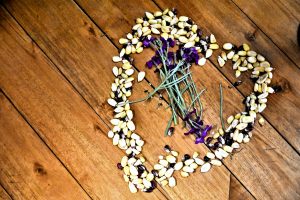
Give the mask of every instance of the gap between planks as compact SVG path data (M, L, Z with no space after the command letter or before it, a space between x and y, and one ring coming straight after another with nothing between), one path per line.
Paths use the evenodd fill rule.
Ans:
M7 190L1 182L1 179L0 182L0 198L4 197L8 199L13 199L12 196ZM0 95L1 93L1 87L0 89ZM4 199L2 200L7 200L5 199Z

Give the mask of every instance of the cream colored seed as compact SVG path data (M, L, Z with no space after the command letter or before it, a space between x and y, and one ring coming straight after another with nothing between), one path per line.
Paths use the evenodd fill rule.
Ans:
M155 18L156 17L162 16L162 12L158 11L157 10L154 14Z
M187 33L187 31L183 29L179 29L176 33L178 35L186 35Z
M230 51L227 55L227 59L231 60L235 54L235 52L234 51Z
M223 147L223 149L227 152L231 153L233 149L232 147L226 145L226 146Z
M189 175L189 173L182 171L180 172L182 177L188 177Z
M229 124L231 124L234 119L234 117L232 115L228 117L227 122Z
M259 119L259 124L263 126L265 122L266 121L262 118Z
M265 59L262 55L258 54L257 56L257 60L261 62L265 61Z
M241 75L241 71L237 70L235 73L236 78L237 78Z
M189 159L184 162L185 165L189 165L193 163L194 161L194 159Z
M167 170L167 168L163 167L165 168L163 168L160 170L159 170L158 174L160 177L164 176Z
M203 165L205 163L202 159L198 158L194 158L194 159L198 166L199 165Z
M175 169L171 168L169 169L165 172L165 176L168 178L170 178L173 174L174 170Z
M217 58L219 66L222 67L225 65L225 62L223 58L219 56L218 55L218 60Z
M213 136L214 139L216 139L220 136L219 132L216 132Z
M178 171L179 170L183 167L183 162L179 162L175 164L174 169Z
M189 18L185 16L180 16L179 19L179 21L184 22L188 21Z
M240 146L237 142L236 143L235 141L232 145L232 148L236 149L241 147Z
M247 52L245 51L239 51L238 54L240 56L246 56L247 54Z
M194 46L195 44L195 42L187 42L184 46L185 48L189 48Z
M137 189L133 183L129 182L129 188L131 192L132 193L136 193L137 191Z
M192 25L192 26L191 30L195 33L196 33L198 28L197 25Z
M230 43L226 43L223 45L223 49L227 50L231 50L233 47L234 46Z
M213 51L212 49L207 49L206 53L205 54L205 58L208 58L212 55Z
M225 52L223 50L221 53L221 58L225 61L227 61L227 57Z
M245 43L243 44L243 48L245 51L249 51L250 49L249 45Z
M176 179L174 177L170 177L169 180L169 186L171 187L175 187L176 185Z
M206 58L203 57L198 60L198 64L199 66L203 66L206 62Z
M211 166L211 164L209 163L204 163L206 164L202 165L200 171L203 173L208 172L210 170Z
M159 160L159 164L160 164L165 167L167 167L169 163L168 162L167 160Z
M147 174L146 178L148 181L152 181L154 179L154 175L152 173L148 173L148 176Z
M155 170L162 170L160 169L165 168L160 164L155 164L154 167Z
M192 156L192 158L196 158L200 155L199 154L198 152L194 152Z
M143 47L139 47L136 49L136 53L138 53L138 54L142 52L143 51Z
M179 39L179 41L183 43L187 43L188 41L188 39L184 36L180 36Z
M155 19L154 18L153 14L149 12L145 12L146 17L151 20L151 19Z
M119 56L115 56L112 58L113 62L118 62L122 61L122 57L121 59Z
M222 162L220 160L214 159L212 161L211 159L211 164L217 166L221 166L222 164Z
M251 63L255 63L257 61L255 57L251 57L251 56L247 58L247 61Z
M178 156L178 152L174 151L171 151L171 154L176 157Z
M207 152L206 156L211 159L215 158L215 155L213 153L209 152Z
M210 36L210 42L212 43L216 43L217 42L215 37L212 33Z
M254 57L258 54L254 51L249 51L248 50L247 55L251 57Z
M144 79L145 75L145 72L144 71L140 71L138 74L138 82L140 82Z
M124 38L120 38L119 41L120 44L127 44L128 43L128 39Z
M214 50L219 49L219 45L215 43L214 44L210 44L209 47L209 48Z
M224 131L221 127L218 131L219 131L220 135L224 135Z
M194 172L194 169L188 166L185 166L181 169L185 172L192 173Z
M159 30L155 28L151 28L152 33L156 34L160 34L160 31Z
M176 158L172 155L168 155L167 157L166 155L166 160L170 163L176 163Z
M194 169L197 169L198 168L198 164L194 163L193 163L188 166Z
M233 61L236 62L239 60L239 55L237 54L235 54L232 58ZM241 61L240 60L240 62L241 62Z

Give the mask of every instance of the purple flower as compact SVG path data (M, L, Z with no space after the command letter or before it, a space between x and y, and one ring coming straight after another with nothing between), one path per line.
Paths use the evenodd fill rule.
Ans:
M160 63L162 62L160 57L158 56L153 56L151 59L152 62L156 65L162 64Z
M156 39L152 37L151 37L149 40L147 36L143 41L143 46L147 48L151 46L149 45L154 42L153 41Z
M173 64L169 64L168 66L167 64L167 69L170 70L171 70L173 69L177 66Z
M146 62L147 67L150 69L153 67L154 64L151 59L150 61Z
M195 128L191 128L188 132L184 133L184 135L188 135L196 132L196 129Z
M175 45L175 40L173 40L170 38L168 38L167 41L170 47L174 47Z
M191 48L183 48L183 53L182 58L183 58L187 61L185 62L192 63L198 63L199 57L197 50L193 47Z
M168 52L167 56L169 61L172 61L174 58L174 54L175 56L174 52Z
M196 113L196 109L194 108L192 111L187 114L186 115L183 120L184 121L188 121L188 119L190 119L192 115Z
M197 137L195 141L195 144L204 143L204 138L202 137Z

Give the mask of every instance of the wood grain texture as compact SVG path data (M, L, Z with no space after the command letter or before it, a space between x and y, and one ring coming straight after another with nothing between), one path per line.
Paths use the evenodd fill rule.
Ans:
M79 95L74 90L58 72L55 67L51 63L4 10L1 10L0 30L0 60L2 64L0 71L0 83L1 87L14 102L16 106L24 115L28 121L37 131L45 142L79 182L93 199L132 199L132 195L122 177L122 172L117 170L116 165L124 154L118 149L113 147L106 135L107 127ZM136 194L135 197L139 199L167 199L157 190L151 194L141 193Z
M12 199L2 186L0 184L0 199L3 200L12 200Z
M58 156L63 158L79 176L79 181L93 197L111 197L109 192L102 195L98 187L108 188L100 185L105 181L93 177L92 172L86 172L90 168L95 171L96 166L90 163L99 163L98 159L95 154L104 158L98 146L105 142L103 149L108 148L107 158L118 149L111 147L111 143L105 136L101 137L101 142L95 140L93 136L102 130L107 131L104 124L90 112L90 110L84 103L60 77L57 78L57 70L49 70L44 66L35 73L36 64L28 69L18 68L26 76L15 75L15 71L9 68L5 68L5 75L18 76L0 80L0 86L4 85L13 94L13 98L36 127L44 132L48 142L52 144ZM111 109L107 107L106 100L113 77L108 75L113 64L109 59L118 52L88 18L84 16L76 6L68 2L28 2L9 2L5 5L24 28L50 58L103 119L106 123L111 117ZM239 153L226 161L228 167L258 199L284 198L293 199L299 198L299 156L279 137L268 123L266 127L255 129L255 139ZM192 138L181 137L184 130L176 127L176 134L171 138L161 138L169 113L161 109L155 110L158 101L156 97L152 102L134 106L136 123L138 127L138 132L145 138L147 143L143 151L152 164L162 151L161 147L167 143L181 152L198 150L202 152L207 148L193 145ZM157 10L156 6L150 2L129 3L129 10L125 11L128 3L116 1L112 3L103 1L101 5L94 1L90 10L83 6L87 12L107 35L115 40L119 38L117 34L115 38L103 28L107 25L114 27L109 29L112 33L124 34L129 30L134 18L141 15L132 11L143 12L142 7ZM229 192L229 173L223 168L214 168L211 173L203 175L196 174L184 180L179 178L178 185L174 191L165 188L166 195L175 199L185 197L192 194L192 198L197 198L196 194L201 188L203 200L213 198L222 199L228 199ZM204 86L208 88L205 98L205 119L215 125L219 124L218 115L218 85L211 81L222 82L224 87L230 85L211 64L201 69L196 67L193 73L204 75L196 81L198 86ZM242 104L234 106L232 102L241 102L242 96L234 89L224 89L226 110L225 116L241 110ZM66 155L66 149L58 148L72 145L72 155L80 156L80 161L86 161L81 152L89 148L83 154L91 156L88 166L84 167L85 177L81 173L79 164ZM75 135L70 142L55 141L48 129L61 130L57 127L63 127L63 134L59 134L56 138L65 138L65 135ZM131 99L142 97L144 89L151 88L144 82L134 86L134 95ZM119 175L104 179L106 182L110 180L117 180L118 189L128 190ZM51 115L55 115L58 125L54 125L51 116L39 118L43 112L33 106L36 104ZM139 68L144 70L144 63L150 53L145 52L145 57L137 57L136 63ZM40 94L41 87L32 86L29 80L38 80L38 86L45 85L44 89L49 99L45 100L45 95ZM157 83L157 79L151 71L147 71L147 77L153 84ZM111 21L120 16L126 20L117 26ZM105 20L104 25L95 20L96 16L102 16ZM244 188L239 185L237 195L243 196ZM116 158L107 162L115 164L120 157L118 152ZM106 170L102 175L106 173L114 174L117 170L112 167L112 171ZM29 95L30 105L26 105L23 99ZM54 105L54 110L48 108L48 100ZM17 92L15 88L11 84L17 82ZM31 56L37 54L30 51L26 48ZM20 60L16 60L13 64L19 64ZM83 141L84 145L78 145L79 141ZM49 62L48 68L54 67ZM33 58L26 63L34 62ZM43 102L35 102L40 98ZM125 198L129 197L125 191ZM90 181L94 178L99 181ZM97 131L92 131L93 126ZM108 9L103 11L101 7ZM79 148L79 152L74 153Z
M230 179L230 187L229 196L229 200L254 200L255 198L249 194L249 192L243 187L241 187L241 185L237 179L233 176L231 174Z
M44 50L50 57L61 69L79 91L95 91L89 94L85 92L82 94L105 121L108 123L112 115L112 110L106 102L108 96L110 85L114 81L111 71L112 62L111 58L117 51L109 41L104 37L93 36L91 41L90 34L86 35L84 31L88 32L93 25L87 26L80 32L81 27L85 24L80 22L84 21L91 24L89 20L77 10L75 5L65 0L64 8L68 9L68 13L59 10L55 3L44 3L42 9L34 8L35 4L31 3L21 6L31 5L31 12L22 14L24 19L28 18L48 12L47 16L42 17L45 21L40 22L43 26L38 23L34 24L19 20L23 27L30 32L43 49L44 45L49 45ZM145 102L144 106L134 106L138 131L147 142L144 149L143 153L152 164L157 161L157 156L162 153L164 145L168 143L175 149L181 152L192 153L195 149L188 147L193 145L193 142L183 137L183 130L179 131L176 137L170 139L163 137L164 128L170 112L154 112L158 101L152 101L150 105ZM184 178L178 177L178 187L174 190L165 188L169 196L176 199L183 198L189 195L197 200L200 186L203 192L202 197L205 199L217 198L222 199L227 199L229 187L229 172L223 167L214 169L210 175L205 175L199 179L199 174L193 176L186 180L181 180ZM134 89L134 99L144 95L144 90L151 88L145 83L137 85ZM65 25L58 30L65 33L65 37L60 37L58 31L53 28L54 24L60 21ZM72 15L74 21L66 22L64 14ZM201 152L208 151L205 147L198 146L197 149ZM76 45L64 46L59 46L63 44L67 45L71 44L71 40L76 40ZM95 27L94 30L97 34L102 34ZM210 185L220 185L220 187L211 188ZM75 59L77 60L76 65L70 63ZM36 34L31 30L36 30L38 34ZM76 70L76 77L72 72ZM107 53L103 52L104 46ZM64 61L63 66L59 61ZM69 51L75 52L72 55ZM20 9L17 13L21 13ZM58 36L60 40L58 44ZM53 19L48 18L53 17Z
M255 139L249 144L243 148L242 152L232 158L232 164L229 159L225 162L229 168L257 198L281 198L283 199L287 197L296 198L298 195L296 191L299 185L298 180L299 176L295 173L290 175L294 170L299 171L296 163L299 163L299 157L288 144L284 142L277 132L269 124L261 128L256 128L255 133ZM236 106L234 102L242 102L243 97L234 89L227 89L230 83L222 78L216 68L210 64L202 69L198 68L193 68L194 79L198 86L207 88L207 92L204 97L203 102L205 109L204 119L215 125L219 124L218 117L219 112L218 107L219 96L218 95L218 83L222 83L225 88L225 117L235 113L243 109L242 103ZM95 3L89 4L80 1L79 3L87 13L93 13L92 17L102 30L107 31L108 38L109 36L114 42L123 35L117 35L113 27L113 22L102 23L102 20L98 21L94 16L99 16L102 12L100 4ZM118 4L121 9L117 11L110 9L108 15L113 18L130 12L123 7L125 7L120 0ZM143 53L143 56L135 56L136 60L136 65L139 70L145 70L144 65L146 59ZM157 78L152 71L147 71L147 77L152 84L157 85ZM263 181L269 177L274 181L281 178L285 180L279 185L275 185L271 182ZM117 29L123 29L123 34L129 30L130 26L128 23L122 23L125 25L118 25ZM265 152L264 149L268 149L268 146L275 146L280 152ZM270 163L266 163L265 159L270 158L270 156L278 162L276 166ZM286 181L292 186L295 191L290 190L286 191L284 182ZM139 9L144 4L138 2ZM150 51L144 53L150 57ZM138 10L133 8L129 5L130 10ZM282 171L290 171L287 173L282 173ZM289 160L291 155L294 160ZM283 170L278 170L279 167ZM127 14L127 20L129 19ZM271 139L272 143L269 142Z
M2 183L14 199L90 199L84 191L55 157L10 103L1 92L0 94L0 127L1 131L0 138L0 178Z
M262 0L249 1L243 0L233 0L234 2L260 29L270 37L270 38L288 57L292 59L297 66L300 67L300 48L299 44L297 40L297 31L300 24L300 0L270 0L266 1Z
M268 108L264 111L263 116L271 122L272 124L295 149L300 152L300 139L298 118L300 120L300 92L297 88L300 83L300 71L268 38L239 10L233 2L229 1L199 1L195 0L187 1L178 1L156 0L157 4L163 8L170 8L174 7L178 8L179 15L185 15L190 17L207 33L213 33L216 37L219 44L223 44L229 42L239 45L246 42L250 44L251 48L265 56L275 68L274 75L272 81L272 85L276 85L281 87L282 91L268 98ZM245 96L253 89L253 84L246 74L239 79L243 80L243 86L237 87ZM220 71L233 83L237 80L234 75L231 63L225 65ZM218 67L217 56L212 56L211 60ZM221 53L220 50L214 53L217 55Z

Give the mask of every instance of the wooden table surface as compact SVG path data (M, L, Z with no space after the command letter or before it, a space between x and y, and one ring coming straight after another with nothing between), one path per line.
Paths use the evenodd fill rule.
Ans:
M176 199L283 199L287 200L300 199L300 59L300 48L297 42L297 31L300 20L300 0L213 0L209 1L127 0L106 1L102 0L51 0L3 0L0 8L0 199ZM125 153L113 145L107 134L112 116L112 110L106 102L109 95L110 85L114 79L111 70L114 64L111 60L112 56L117 54L119 48L118 39L130 30L135 18L142 16L145 11L155 11L176 6L180 15L190 16L207 33L214 33L219 43L230 42L237 44L249 43L253 49L265 55L276 69L272 83L282 89L268 99L268 106L262 116L267 121L264 126L255 125L254 137L248 145L242 145L242 151L225 160L223 167L215 167L207 174L195 173L187 179L176 175L178 185L174 188L160 187L152 193L139 192L132 195L122 177L122 171L117 170L116 165ZM246 75L242 76L243 83L237 87L226 87L237 81L229 64L220 69L214 55L205 66L193 68L193 75L198 86L208 88L203 98L204 109L204 120L210 122L216 127L220 126L219 117L219 82L224 85L224 118L243 109L242 100L252 89L253 85ZM133 106L137 131L146 141L143 153L152 166L157 160L157 156L163 152L163 145L169 144L181 153L204 152L208 149L203 145L194 145L192 138L182 136L184 131L178 126L174 135L166 138L162 135L171 112L156 108L159 99L155 98L149 102ZM145 68L145 61L151 52L147 51L139 56L135 56L135 65L138 70L145 70L147 80L134 86L132 99L143 96L146 89L152 90L147 81L157 86L158 80L154 73Z

